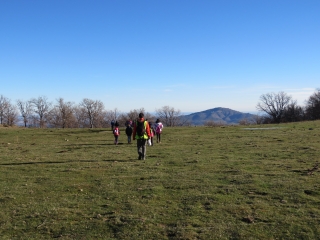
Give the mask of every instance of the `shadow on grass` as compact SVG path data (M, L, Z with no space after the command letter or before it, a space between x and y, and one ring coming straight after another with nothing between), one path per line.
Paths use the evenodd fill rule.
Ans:
M105 143L107 144L102 144L105 145L116 145L114 143ZM126 145L123 143L119 143L117 145ZM127 143L126 144L127 146Z
M100 160L103 162L133 162L140 161L142 160L132 159L130 160Z
M78 144L71 144L65 146L104 146L111 145L115 145L113 142L111 143L97 144L88 144L84 143ZM125 143L118 143L118 145L125 145Z
M134 162L139 160L133 159L131 160L87 160L65 161L52 161L34 162L29 162L11 163L4 163L0 164L0 166L14 166L25 165L42 164L60 164L73 163L84 162L82 163L95 162Z

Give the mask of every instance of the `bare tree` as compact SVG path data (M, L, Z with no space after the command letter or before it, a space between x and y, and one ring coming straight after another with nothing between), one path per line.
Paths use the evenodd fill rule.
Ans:
M57 103L54 107L50 112L50 120L52 124L58 127L65 128L74 126L76 121L74 114L74 108L73 103L69 102L65 102L63 98L59 98L58 100L57 98Z
M4 123L5 113L10 104L10 103L9 99L8 99L2 95L0 97L0 124L3 124Z
M140 113L144 113L144 119L148 119L149 122L151 122L155 121L155 116L154 116L150 113L145 111L145 110L143 107L139 109L134 109L129 111L126 115L127 120L130 120L134 121L138 119Z
M23 119L24 125L26 128L27 126L27 124L31 116L33 110L32 109L32 105L30 101L27 101L17 100L17 105Z
M30 101L32 104L34 108L34 112L38 115L38 119L40 128L42 128L45 126L46 118L48 115L51 109L50 109L52 104L48 101L47 97L43 96L41 96L36 99L37 98L35 98Z
M307 118L311 120L320 119L320 88L318 89L317 89L315 93L312 94L309 98L306 103L306 112Z
M119 126L125 126L126 123L128 119L127 118L125 113L120 113L122 114L119 114L116 120L118 122ZM110 121L106 122L108 123L108 127L110 127Z
M76 121L77 128L78 127L82 128L87 127L89 127L88 121L87 120L87 116L86 109L82 107L78 106L77 106L75 107L74 108L74 114Z
M131 120L135 120L138 119L139 115L139 113L145 113L145 109L143 108L139 108L141 109L134 109L129 111L126 115L127 118Z
M264 119L264 117L260 115L254 115L252 118L253 123L255 124L259 124L259 125L263 123Z
M148 112L144 112L144 117L147 121L148 119L148 122L155 122L156 120L156 116L155 116Z
M32 116L31 114L29 121L28 120L29 123L29 127L35 127L39 126L39 120L37 116L33 114Z
M120 116L122 115L120 111L116 108L113 110L111 110L105 111L104 118L105 122L109 125L110 125L112 120L117 121L118 121Z
M103 118L104 106L102 102L98 100L95 101L90 99L85 98L80 104L80 105L85 111L87 119L89 122L89 123L90 128L98 127L102 125Z
M122 116L124 121L127 122L125 121L131 120L134 125L136 121L139 117L139 114L142 113L144 114L144 118L146 121L147 119L149 123L151 123L155 122L156 117L150 113L145 111L145 110L142 106L142 108L130 110L130 111Z
M295 122L302 121L304 118L305 113L304 112L303 108L298 105L296 101L291 101L286 107L284 110L282 121L285 122Z
M18 117L17 109L16 106L12 105L9 100L6 109L5 107L4 114L4 119L5 123L9 126L12 126L16 124Z
M127 121L130 120L134 122L138 119L139 115L140 112L144 113L144 119L148 119L149 122L151 122L155 121L155 117L151 114L147 112L146 112L144 108L139 108L141 109L135 109L131 110L127 113L123 113L119 114L116 120L117 120L120 125L120 126L124 126ZM111 118L112 114L111 115L109 110L108 114L110 116L108 117L109 121L110 123L110 121L115 118Z
M180 110L176 110L172 107L166 106L163 107L159 109L156 109L156 114L158 118L160 118L164 125L171 127L178 126L180 125L180 119L181 115Z
M271 117L273 122L278 123L280 123L284 113L286 107L287 107L291 100L291 96L289 96L285 93L284 92L280 92L278 93L269 93L261 95L260 100L261 102L258 103L256 108L260 111L264 112Z

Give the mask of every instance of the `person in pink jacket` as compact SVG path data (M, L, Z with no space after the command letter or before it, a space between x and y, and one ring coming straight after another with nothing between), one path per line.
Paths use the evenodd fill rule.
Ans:
M163 127L163 124L159 121L161 120L157 119L155 125L156 135L157 139L157 143L161 143L161 135Z

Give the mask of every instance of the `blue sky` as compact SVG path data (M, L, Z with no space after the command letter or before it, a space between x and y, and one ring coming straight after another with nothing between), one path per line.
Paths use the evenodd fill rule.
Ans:
M254 112L260 96L266 93L283 91L290 95L301 105L320 85L320 0L314 0L111 0L0 0L0 93L14 102L18 99L25 100L45 96L52 102L61 97L68 101L80 103L83 98L102 101L107 110L117 109L123 112L144 107L148 113L167 105L185 112L196 112L218 107L225 107L244 112Z

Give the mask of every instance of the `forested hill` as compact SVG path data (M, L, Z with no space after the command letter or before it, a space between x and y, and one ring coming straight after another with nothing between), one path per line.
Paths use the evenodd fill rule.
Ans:
M213 121L217 123L228 124L238 124L240 120L245 119L252 119L255 115L248 113L244 113L230 109L226 108L219 107L217 108L209 109L204 111L198 112L183 116L183 119L186 120L193 125L203 125L207 122L209 121Z

